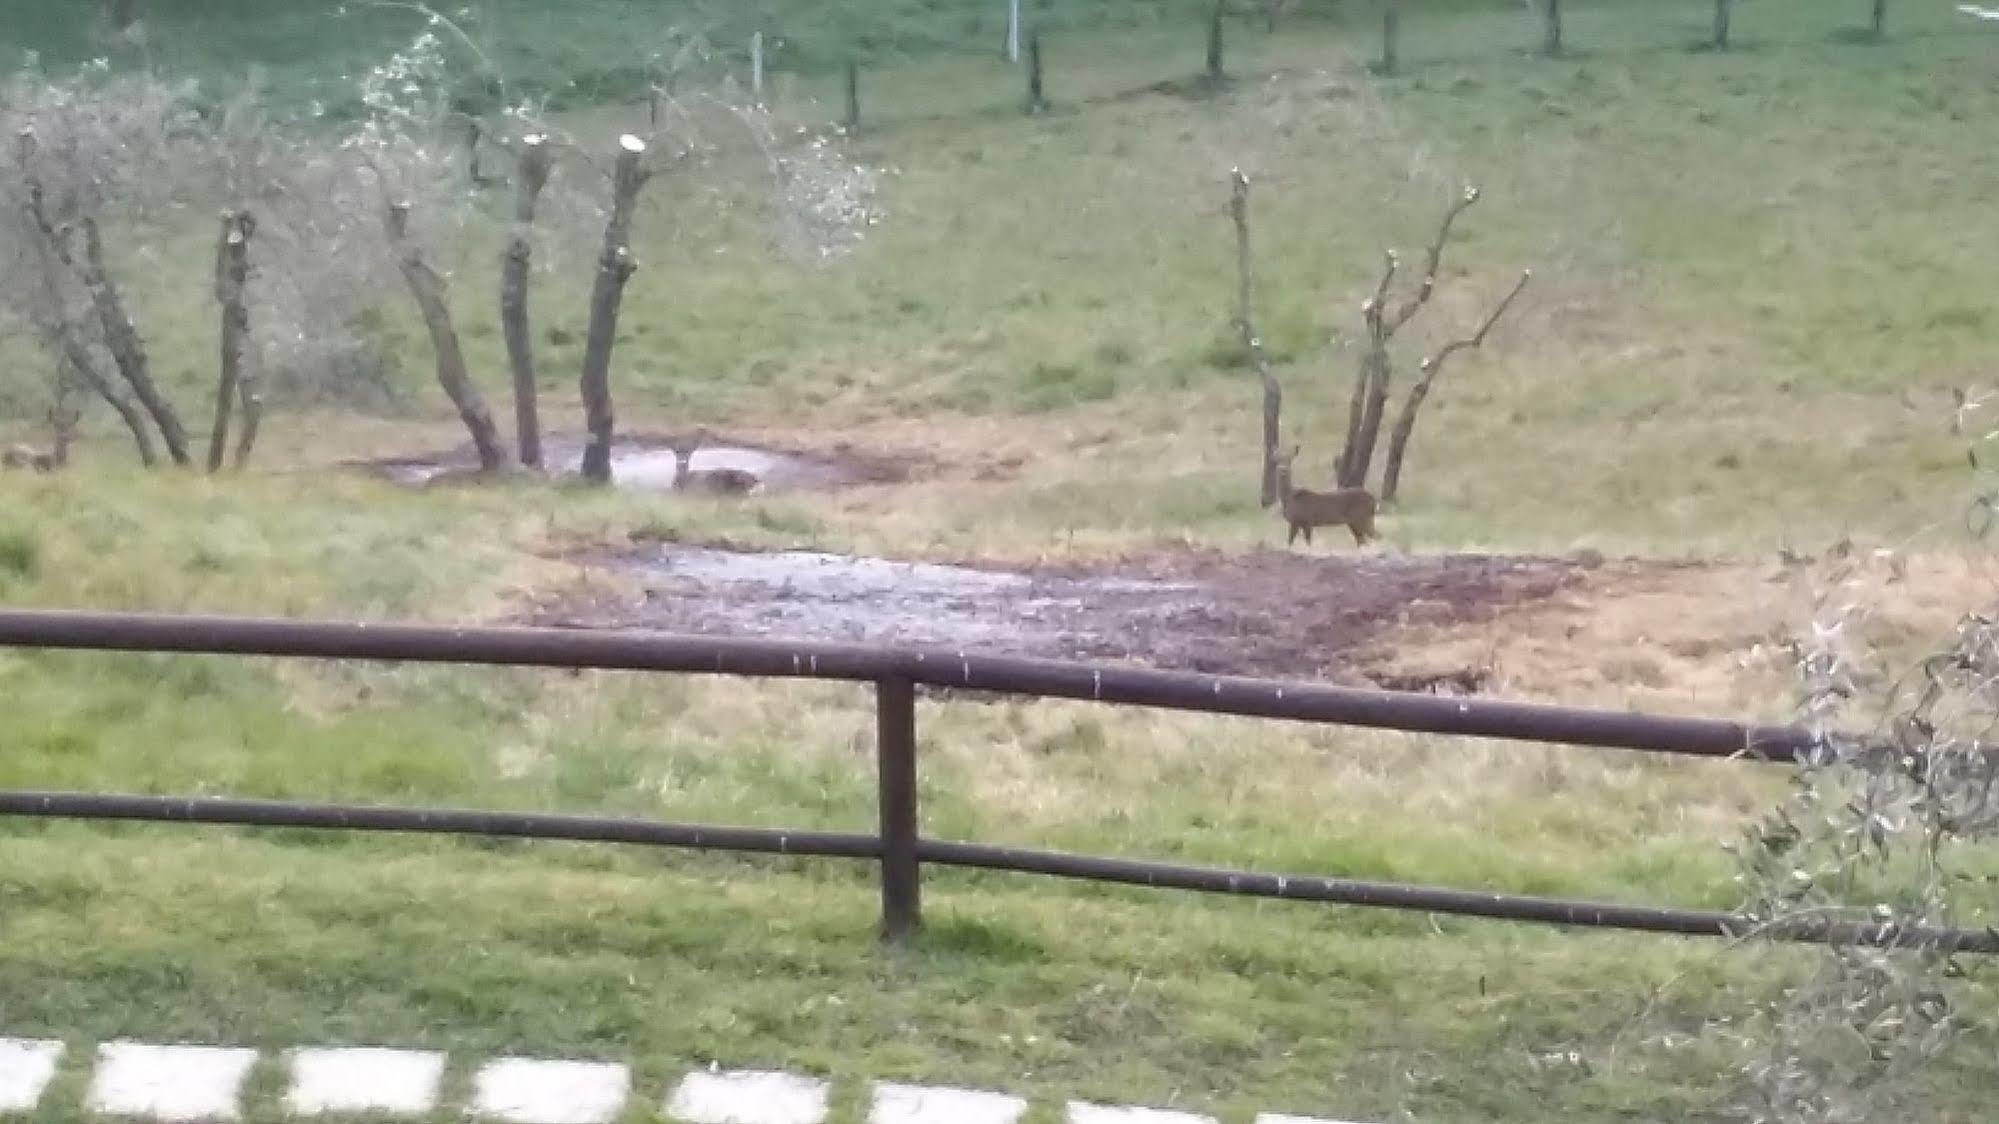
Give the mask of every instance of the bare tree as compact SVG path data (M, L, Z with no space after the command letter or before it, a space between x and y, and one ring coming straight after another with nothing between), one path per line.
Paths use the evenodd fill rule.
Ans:
M538 200L547 183L552 158L546 135L533 132L522 138L516 163L516 199L514 223L503 264L500 291L500 315L513 378L518 444L521 464L535 469L542 466L541 434L538 415L536 382L529 314L528 279L532 248L531 237Z
M507 453L482 394L470 378L448 304L445 279L430 265L418 241L409 232L410 203L402 199L385 202L382 214L383 227L396 258L397 265L422 316L433 346L437 379L472 437L482 472L497 472L506 467Z
M119 181L116 164L123 154L142 159L137 146L159 144L159 137L145 135L147 129L169 130L177 113L171 96L144 85L117 89L92 102L52 94L38 109L31 107L17 129L15 169L24 195L23 214L40 244L80 286L94 315L98 338L128 388L159 431L170 457L179 465L191 464L187 438L176 411L152 378L148 351L108 266L100 217ZM43 144L43 128L54 134L54 145ZM83 243L80 255L75 244L78 232Z
M221 217L216 256L214 295L220 312L220 350L218 386L207 458L207 469L211 474L220 470L224 460L234 403L241 393L250 329L250 315L245 296L249 270L248 246L255 230L255 220L245 211L226 211ZM246 404L244 423L246 431L256 425ZM244 443L244 459L248 454L248 443Z
M1238 295L1236 325L1244 346L1256 368L1263 387L1262 437L1263 441L1260 492L1260 505L1267 508L1279 501L1278 452L1282 391L1254 325L1252 253L1249 219L1250 181L1239 167L1231 171L1232 192L1231 212L1237 236L1238 264Z
M629 245L631 223L639 192L652 174L644 159L648 147L637 136L622 135L612 177L612 204L593 287L580 386L588 436L582 463L583 476L594 483L608 483L611 478L610 454L614 435L614 418L609 386L609 369L624 287L638 267Z
M131 432L141 463L151 467L158 459L148 420L98 364L95 322L84 304L74 271L53 245L44 196L30 191L35 178L24 160L35 152L30 134L23 133L13 152L14 160L0 170L0 200L6 207L0 215L0 278L6 279L5 299L0 301L0 318L22 325L50 356L49 399L51 416L71 416L81 408L76 399L79 390L87 391L109 404ZM74 418L65 427L74 431Z
M1370 474L1394 374L1391 342L1430 302L1436 291L1445 249L1457 218L1480 199L1479 189L1468 186L1446 211L1426 255L1423 280L1397 307L1390 298L1401 260L1394 250L1386 251L1384 269L1372 296L1362 306L1366 337L1351 396L1346 439L1338 463L1337 481L1342 488L1365 488ZM1476 335L1449 347L1429 360L1396 425L1397 430L1413 430L1415 417L1445 359L1455 351L1479 345L1518 295L1517 286ZM1399 484L1401 454L1393 455L1394 476L1384 484L1383 502L1391 501ZM1405 452L1409 438L1404 432L1398 446Z

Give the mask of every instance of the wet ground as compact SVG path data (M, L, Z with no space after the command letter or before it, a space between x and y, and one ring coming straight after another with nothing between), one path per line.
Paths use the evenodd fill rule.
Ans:
M1447 675L1410 683L1377 668L1375 642L1388 631L1410 625L1442 625L1483 619L1504 607L1543 600L1578 581L1593 560L1475 555L1313 554L1268 551L1239 555L1193 550L1159 552L1106 562L1029 566L902 561L800 551L749 552L671 543L650 543L578 557L590 570L626 578L615 595L601 582L545 599L532 614L542 623L979 649L993 654L1116 660L1217 673L1322 678L1417 689L1478 690L1477 678Z

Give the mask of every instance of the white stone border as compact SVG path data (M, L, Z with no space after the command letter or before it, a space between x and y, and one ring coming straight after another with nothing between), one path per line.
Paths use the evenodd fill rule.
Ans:
M673 1091L664 1108L667 1115L686 1124L822 1124L828 1110L829 1088L825 1081L786 1072L749 1070L717 1071L690 1073Z
M290 1080L284 1103L289 1114L302 1117L365 1113L417 1116L432 1112L437 1106L445 1062L444 1053L371 1047L309 1048L292 1051L289 1058Z
M1006 1094L962 1088L881 1083L876 1085L868 1124L1016 1124L1029 1107L1024 1099Z
M65 1048L61 1041L12 1038L0 1038L0 1113L28 1113L35 1109L55 1073Z
M630 1091L630 1072L626 1066L619 1064L509 1057L489 1061L474 1077L472 1114L509 1124L611 1124L623 1110Z
M159 1045L117 1039L99 1045L85 1103L91 1114L180 1124L239 1120L243 1084L260 1056L254 1049L199 1045ZM288 1082L283 1105L288 1115L301 1118L360 1114L419 1117L456 1107L439 1104L446 1057L442 1052L381 1047L303 1047L286 1052ZM487 1062L476 1071L464 1116L507 1124L615 1124L631 1097L631 1070L623 1064L503 1056ZM664 1101L664 1112L683 1124L824 1124L832 1093L828 1080L771 1070L722 1070L712 1067L686 1075ZM1030 1109L1028 1100L1010 1094L965 1088L880 1082L872 1085L867 1124L1018 1124ZM66 1047L60 1040L0 1037L0 1117L31 1119L58 1069ZM1217 1124L1213 1116L1178 1110L1069 1101L1063 1107L1067 1124ZM1335 1120L1262 1112L1253 1124L1342 1124Z
M254 1049L191 1045L156 1045L118 1040L99 1046L97 1067L87 1099L88 1111L102 1115L137 1117L177 1124L201 1121L233 1121L240 1117L240 1089L258 1055Z

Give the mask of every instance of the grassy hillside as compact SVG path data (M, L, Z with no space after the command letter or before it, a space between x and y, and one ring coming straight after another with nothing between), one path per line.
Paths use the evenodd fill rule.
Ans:
M866 128L849 155L883 170L883 221L852 254L807 266L775 252L754 183L726 164L654 183L617 357L621 416L636 427L699 423L928 457L945 478L835 497L780 496L740 506L518 485L416 494L326 470L338 459L452 442L417 333L390 318L410 418L279 410L266 425L270 471L211 481L137 473L107 428L55 479L0 474L0 601L469 621L507 616L531 593L581 577L562 550L647 534L952 557L1106 555L1184 542L1234 549L1274 543L1282 529L1253 503L1257 392L1227 336L1234 285L1225 173L1239 165L1255 177L1261 323L1281 366L1306 474L1329 475L1364 298L1386 245L1412 257L1461 183L1484 186L1403 372L1533 266L1520 314L1446 374L1413 450L1404 508L1383 521L1394 548L1599 549L1755 559L1842 536L1931 550L1950 540L1968 484L1948 392L1988 376L1999 260L1998 40L1938 5L1897 4L1888 43L1853 41L1865 4L1759 0L1737 13L1738 51L1690 51L1710 13L1705 3L1572 3L1569 59L1530 56L1538 29L1518 4L1409 5L1402 76L1375 77L1372 11L1348 4L1270 35L1232 24L1231 85L1209 97L1152 88L1200 67L1199 20L1110 1L1047 8L1050 115L1022 117L1018 76L994 58L1000 5L770 6L801 72L784 112L829 121L825 44L843 11L872 20ZM1807 962L1696 944L938 874L927 885L934 928L908 957L875 950L865 869L542 846L0 823L0 1033L412 1043L636 1058L653 1086L686 1063L767 1064L1118 1100L1424 1121L1709 1119L1732 1074L1712 1043L1662 1050L1658 1037L1770 993ZM834 688L192 660L0 654L0 785L460 804L859 829L871 816L866 699ZM1775 777L1741 768L1044 706L925 704L925 829L941 836L1546 893L1723 907L1735 892L1717 844L1779 793ZM294 105L334 98L415 26L396 11L158 2L159 59L218 81L263 60ZM487 5L476 23L535 82L605 91L644 60L628 4ZM134 256L134 292L162 377L203 402L215 341L199 243ZM1717 635L1699 698L1652 674L1543 677L1550 695L1584 701L1780 712L1781 680L1731 663L1747 614ZM557 256L537 295L547 410L570 428L590 242ZM449 264L475 370L499 404L504 366L490 298L497 232L473 230ZM1987 1021L1908 1118L1979 1120L1995 1043ZM81 4L0 9L0 37L63 59L90 51ZM638 117L619 105L574 107L568 123L593 136ZM1992 588L1975 567L1938 602ZM735 5L702 15L740 41Z

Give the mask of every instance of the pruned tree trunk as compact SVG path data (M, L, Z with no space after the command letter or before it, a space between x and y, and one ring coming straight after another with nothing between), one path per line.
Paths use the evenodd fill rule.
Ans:
M1563 48L1562 0L1544 0L1545 34L1544 50L1550 57L1562 55Z
M1048 108L1044 97L1041 42L1038 28L1029 34L1027 45L1027 78L1028 86L1026 110L1029 115L1040 114Z
M583 476L592 483L607 484L611 479L610 455L614 434L614 419L609 384L609 370L624 287L638 267L627 242L639 192L651 174L644 161L646 146L639 138L627 135L620 138L620 147L613 173L613 197L591 299L580 386L588 434L582 465Z
M1396 334L1430 302L1436 291L1444 253L1457 218L1480 199L1481 193L1476 186L1467 186L1446 212L1427 251L1423 278L1416 290L1392 311L1388 300L1399 266L1399 257L1392 249L1385 254L1385 269L1373 296L1365 302L1362 309L1368 342L1357 376L1350 412L1347 441L1340 458L1338 478L1341 488L1364 488L1370 472L1394 372L1390 343Z
M1248 211L1250 188L1249 178L1239 168L1232 170L1231 212L1237 234L1238 256L1238 294L1237 327L1262 383L1262 452L1259 503L1267 509L1278 501L1277 457L1281 416L1282 388L1269 363L1253 321L1253 263Z
M1384 75L1392 75L1396 73L1399 65L1399 32L1400 0L1383 0L1383 39L1380 70Z
M216 473L222 467L228 440L232 410L239 395L249 335L249 313L245 298L248 270L248 247L255 228L254 219L245 211L224 212L217 247L214 295L219 307L219 332L220 346L218 387L207 457L207 472Z
M497 472L506 466L507 453L486 403L469 376L446 298L446 282L429 264L408 230L409 203L392 201L384 207L384 225L400 271L421 314L433 345L437 378L473 439L482 472Z
M1422 361L1420 378L1412 387L1392 430L1384 468L1381 502L1386 505L1395 502L1408 445L1412 435L1417 415L1426 400L1437 377L1451 355L1461 350L1478 348L1515 301L1531 279L1531 271L1523 271L1519 281L1499 303L1473 335L1448 343L1434 355Z
M98 316L105 343L120 374L158 428L169 455L178 466L192 465L187 435L178 415L152 378L146 348L105 265L101 232L95 218L85 215L79 223L84 236L83 282Z
M1347 430L1337 465L1336 478L1341 488L1363 487L1368 474L1391 369L1388 342L1398 325L1388 319L1387 302L1390 290L1399 268L1399 255L1390 249L1384 256L1384 271L1374 295L1361 306L1367 335L1367 348L1358 367L1350 403Z
M1712 46L1718 50L1726 50L1729 45L1732 4L1732 0L1715 0L1715 7Z
M529 305L529 275L532 250L531 236L539 197L546 184L551 166L551 152L545 136L535 133L522 138L517 164L515 220L503 261L500 289L500 316L512 377L520 463L533 469L543 464Z
M1206 73L1210 83L1221 83L1225 76L1224 53L1224 19L1223 0L1217 0L1211 11L1208 29L1206 52Z
M263 412L262 394L255 361L246 362L238 384L241 419L232 464L239 471L247 465L256 442Z
M466 152L468 181L476 187L485 185L487 181L483 171L481 146L484 135L484 127L477 117L466 114Z
M1873 0L1871 14L1871 32L1877 38L1885 38L1886 30L1887 0Z
M1359 427L1349 453L1343 460L1339 484L1342 488L1365 488L1378 438L1392 379L1392 364L1384 350L1371 354L1364 363L1366 379Z
M862 121L859 87L859 70L857 60L850 57L846 62L845 73L845 114L844 123L848 133L856 133L861 129Z
M130 401L98 366L86 347L65 327L58 330L56 342L61 354L61 361L90 389L110 405L132 436L141 464L149 468L157 466L158 458L148 421L144 413Z
M1376 364L1386 360L1371 349L1357 366L1349 406L1347 426L1340 454L1336 462L1336 480L1340 487L1356 486L1348 482L1354 478L1351 465L1359 440L1367 396Z
M51 441L49 459L51 469L61 469L67 467L81 417L81 409L73 400L77 390L75 381L66 370L57 382L56 395L48 414Z

